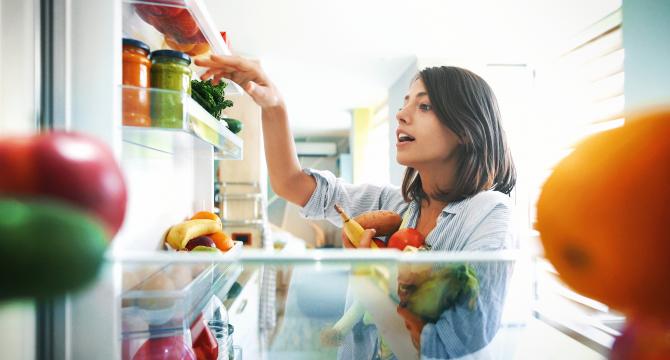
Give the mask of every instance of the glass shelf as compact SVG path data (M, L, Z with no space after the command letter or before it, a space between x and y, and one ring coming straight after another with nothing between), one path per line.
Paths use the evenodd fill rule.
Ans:
M204 313L205 309L215 294L227 294L244 269L237 263L221 263L211 262L194 264L163 263L148 265L130 265L123 268L123 286L130 289L121 294L122 337L124 346L124 352L128 352L131 348L135 351L148 341L158 342L160 338L173 337L188 339L189 330ZM238 241L233 248L224 254L215 254L220 258L236 257L243 248ZM183 253L170 252L171 256L179 258Z
M399 312L403 309L420 312L436 304L436 310L422 315L426 324L435 323L443 317L448 318L441 326L459 335L466 326L467 332L458 350L461 354L474 353L514 360L517 344L526 339L526 323L531 311L518 297L530 298L531 291L520 292L514 286L513 274L524 274L524 269L516 269L524 254L516 251L486 252L402 252L395 250L314 250L276 251L245 248L234 256L222 257L207 253L126 252L110 256L107 260L122 267L166 264L197 267L201 264L239 265L248 273L259 269L263 275L260 284L260 306L233 306L229 309L230 323L235 326L235 340L243 340L263 325L248 321L248 311L259 312L257 319L278 316L271 340L256 350L265 358L337 358L338 350L353 349L365 354L375 348L375 343L367 340L381 336L397 358L418 358L418 353L405 326L405 319ZM401 301L402 278L416 281L411 294L422 294ZM460 292L467 287L468 291L454 303L439 303L435 299L446 299L451 292ZM251 285L246 285L239 294L240 304L250 301ZM454 280L464 274L475 277L477 281ZM439 290L444 279L448 291ZM255 354L254 350L243 347L243 351ZM458 329L449 329L452 320ZM517 299L508 301L511 292ZM433 341L441 341L435 333Z
M145 88L123 85L122 89L124 102L123 111L123 140L128 143L168 153L173 153L177 145L181 140L175 133L182 133L191 135L214 146L215 150L215 159L241 160L243 156L243 140L228 129L225 122L217 120L206 111L186 93L169 90L150 88ZM127 125L141 123L149 126L139 126Z
M220 34L201 0L124 0L123 17L123 28L124 36L142 41L148 44L152 50L171 49L187 53L193 58L200 58L209 57L210 54L231 55L231 52ZM226 87L226 94L242 94L243 90L236 84L232 82L228 82L230 86ZM200 75L205 70L192 64L192 66L196 74Z

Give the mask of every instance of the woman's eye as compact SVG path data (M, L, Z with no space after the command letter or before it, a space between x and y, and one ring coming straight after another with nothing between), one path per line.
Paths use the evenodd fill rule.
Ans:
M420 110L425 112L430 111L432 110L432 106L428 104L419 104L418 107Z

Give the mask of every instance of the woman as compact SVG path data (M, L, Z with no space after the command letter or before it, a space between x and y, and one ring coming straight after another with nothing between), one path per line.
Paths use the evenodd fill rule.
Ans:
M511 239L511 207L509 195L516 183L515 169L505 138L495 97L487 83L473 72L454 67L435 67L422 70L412 82L403 106L397 113L397 162L407 167L402 187L346 184L329 172L301 168L297 158L284 103L279 92L257 64L240 58L212 55L210 59L196 60L197 65L210 68L202 78L230 79L242 86L262 109L264 141L271 186L278 195L302 207L307 218L326 218L337 224L342 222L333 207L337 202L353 216L366 211L383 209L396 211L406 219L408 227L415 228L425 237L432 250L451 251L501 250L513 247ZM413 343L425 358L453 358L473 353L489 343L498 329L509 270L508 265L489 264L476 266L480 285L480 294L475 312L462 306L444 312L435 324L426 324L406 309L398 309L411 333ZM359 322L340 351L341 358L368 359L379 353L379 342L374 329ZM360 246L368 247L374 232L368 231ZM353 246L345 240L346 247Z

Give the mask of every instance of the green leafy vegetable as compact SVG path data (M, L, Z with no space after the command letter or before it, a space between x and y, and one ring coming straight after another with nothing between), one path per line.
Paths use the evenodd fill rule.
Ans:
M227 84L223 81L218 84L213 84L211 80L202 81L198 80L191 80L191 86L192 92L191 97L203 107L210 114L217 119L221 118L221 113L225 108L232 107L233 103L231 100L225 99L225 92L224 90Z

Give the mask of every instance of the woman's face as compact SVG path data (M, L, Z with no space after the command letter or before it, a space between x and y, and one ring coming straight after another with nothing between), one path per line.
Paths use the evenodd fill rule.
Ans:
M420 78L411 83L408 95L405 96L404 106L400 109L396 116L398 123L396 134L397 160L399 164L418 169L439 165L444 165L454 160L455 149L460 142L456 134L441 123L434 111L423 82Z

